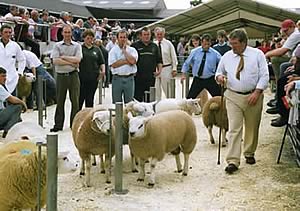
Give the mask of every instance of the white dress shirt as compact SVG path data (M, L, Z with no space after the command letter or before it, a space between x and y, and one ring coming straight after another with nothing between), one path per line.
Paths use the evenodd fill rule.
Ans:
M4 48L4 44L0 40L0 66L7 70L7 75L6 86L9 92L12 93L16 87L19 78L18 73L21 74L22 75L25 68L25 57L19 45L15 42L10 40L6 45ZM16 63L18 66L18 72L16 70Z
M163 65L167 65L171 64L172 68L172 70L177 70L177 65L178 63L175 49L172 43L168 40L164 38L163 39L161 42L161 49ZM154 43L156 43L159 47L159 41L155 40Z
M247 46L243 53L244 57L244 67L240 74L240 81L236 77L236 73L240 60L240 55L234 54L232 50L229 51L223 55L217 68L216 77L219 75L223 75L227 76L227 88L234 91L243 92L248 92L257 89L265 90L268 86L269 79L269 75L267 63L263 52L258 49Z
M111 67L111 71L113 75L117 74L118 75L129 75L137 72L137 68L136 64L132 65L130 65L126 64L116 68ZM109 66L110 66L117 61L122 59L125 60L125 56L119 46L119 45L114 46L109 53L108 58L108 62ZM136 62L138 59L138 54L135 48L128 46L126 46L126 52L128 53L136 59Z
M26 59L26 68L30 69L40 67L38 66L42 65L42 63L35 54L30 51L26 50L23 50L24 55Z

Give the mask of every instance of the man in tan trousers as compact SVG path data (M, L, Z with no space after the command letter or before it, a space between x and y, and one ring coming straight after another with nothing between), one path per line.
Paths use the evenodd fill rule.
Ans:
M255 153L258 143L259 129L263 104L263 92L268 86L269 77L267 63L264 54L260 50L247 46L247 32L243 29L236 29L230 33L229 40L233 50L228 51L221 59L215 76L216 80L219 84L224 85L227 77L227 89L224 94L226 101L226 105L229 122L229 130L228 134L229 146L228 153L226 159L228 165L225 169L226 172L230 174L238 170L240 163L242 144L242 138L244 141L244 154L247 164L255 164ZM245 130L243 138L243 125Z

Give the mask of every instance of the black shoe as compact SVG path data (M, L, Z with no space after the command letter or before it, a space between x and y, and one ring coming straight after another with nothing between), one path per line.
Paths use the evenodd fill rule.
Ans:
M254 157L245 157L246 161L246 163L252 165L256 163L256 161Z
M280 116L276 118L271 120L271 122L273 122L278 121L281 117Z
M55 132L62 131L62 128L52 127L54 128L50 129L50 132Z
M276 127L281 127L286 125L288 121L286 118L280 117L278 119L272 122L271 121L271 126Z
M7 136L8 132L9 131L4 131L2 135L2 138L5 138Z
M275 107L277 103L277 100L273 99L274 100L270 100L267 104L267 106L271 107Z
M225 170L228 174L232 174L234 172L238 170L238 167L231 163L231 164L228 165L225 169Z
M279 112L278 108L276 107L272 107L268 109L267 108L266 113L271 114L278 114Z

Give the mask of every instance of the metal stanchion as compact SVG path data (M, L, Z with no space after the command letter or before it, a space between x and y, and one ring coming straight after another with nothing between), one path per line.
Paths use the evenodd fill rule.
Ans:
M154 102L156 99L156 87L150 87L150 102Z
M41 164L42 160L42 155L41 157L43 143L41 142L37 142L36 144L38 147L38 168L37 183L38 183L37 186L38 187L37 190L37 211L40 211L41 209L41 174L42 168Z
M144 94L144 102L149 102L150 95L150 91L145 91Z
M103 81L101 78L98 83L99 98L99 104L102 104L102 96L103 92L102 94L103 90Z
M109 109L110 118L109 119L109 124L110 124L109 126L110 130L109 137L109 145L108 150L109 148L108 152L109 162L110 169L109 167L109 177L111 174L111 170L112 162L111 164L112 156L112 134L113 136L112 132L113 134L112 127L112 120L113 122L112 117L113 116L112 112L116 110L114 109Z
M38 123L42 128L43 126L43 81L42 76L39 75L37 79L38 87L38 92L37 96L38 104L37 102L38 110Z
M116 127L115 134L116 132L115 139L116 137L115 147L115 151L116 155L115 160L115 187L114 192L117 194L127 194L129 190L123 189L123 180L122 182L123 168L122 164L123 158L123 110L123 103L121 102L117 102L116 105Z
M44 78L43 80L43 86L44 90L43 88L44 93L43 91L44 97L44 105L45 103L44 107L45 115L44 116L46 121L47 117L47 82Z
M185 97L187 98L189 92L190 82L190 76L188 71L186 74L186 78L185 82L186 80L185 93Z
M170 83L170 98L174 98L177 96L175 96L176 82L176 78L171 78Z
M47 207L46 211L57 211L57 183L58 163L57 164L58 157L58 135L56 134L48 134L47 137Z
M170 98L170 82L167 82L167 87L166 98Z

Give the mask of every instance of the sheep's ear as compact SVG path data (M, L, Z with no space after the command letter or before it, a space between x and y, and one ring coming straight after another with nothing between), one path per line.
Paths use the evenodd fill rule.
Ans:
M150 103L153 107L154 106L159 102L157 100Z
M135 103L135 101L132 101L128 102L126 105L125 103L125 108L127 108L132 107Z
M144 120L144 124L147 124L148 122L153 116L147 116L149 117L145 117Z
M130 112L128 112L127 117L130 119L134 118L133 117L132 113Z
M133 97L133 101L136 103L141 103L139 101L134 98Z

